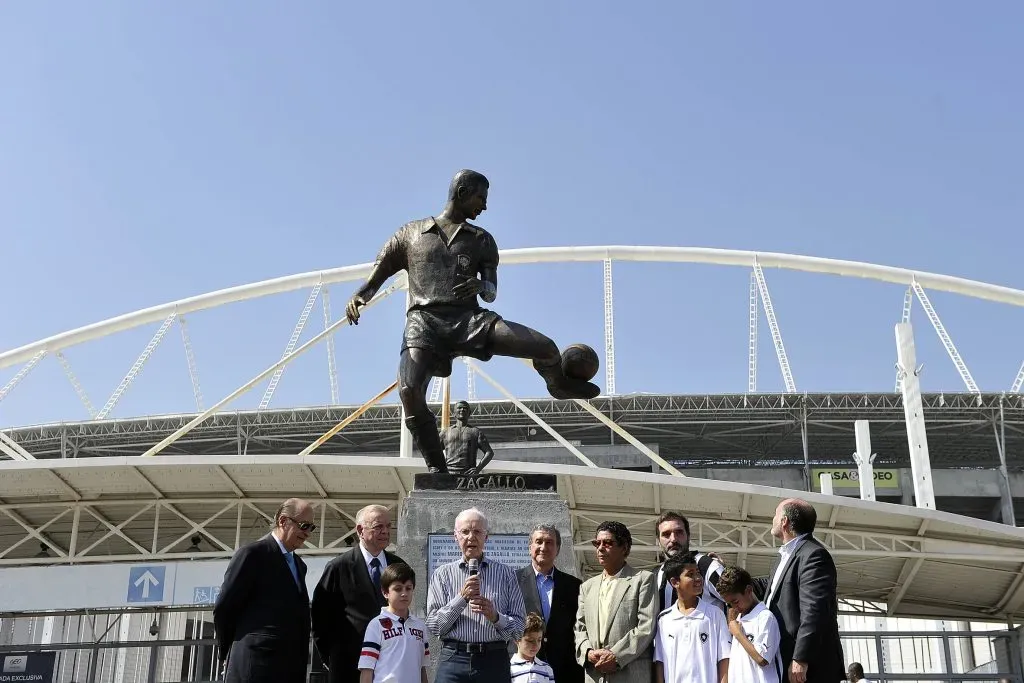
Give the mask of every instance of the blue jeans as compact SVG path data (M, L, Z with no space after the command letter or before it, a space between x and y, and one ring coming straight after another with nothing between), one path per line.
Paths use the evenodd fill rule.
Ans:
M449 647L442 647L440 655L439 663L433 683L466 683L475 682L498 683L511 683L509 654L504 650L496 650L478 654L459 652Z

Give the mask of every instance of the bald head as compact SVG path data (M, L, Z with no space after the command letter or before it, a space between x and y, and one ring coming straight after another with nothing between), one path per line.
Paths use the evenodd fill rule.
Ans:
M816 524L816 512L813 506L801 499L784 499L777 507L772 527L772 535L786 542L804 534L812 533Z

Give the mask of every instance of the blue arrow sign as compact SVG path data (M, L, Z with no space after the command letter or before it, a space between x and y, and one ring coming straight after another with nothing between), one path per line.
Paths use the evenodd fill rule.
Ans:
M163 601L166 569L164 566L137 566L130 569L127 596L127 603L150 603Z

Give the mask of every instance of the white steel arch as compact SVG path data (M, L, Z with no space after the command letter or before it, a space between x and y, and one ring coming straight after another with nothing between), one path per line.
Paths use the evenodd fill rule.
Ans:
M624 261L674 263L699 263L753 268L755 261L762 268L776 268L848 277L856 277L909 286L915 282L927 289L949 292L969 297L1024 307L1024 291L1003 286L951 276L868 263L789 254L693 247L619 246L577 246L514 249L501 251L501 264L506 265L546 263ZM164 320L172 314L183 315L228 304L306 288L361 280L369 274L372 263L355 265L282 277L216 291L132 312L52 336L0 353L0 369L31 361L38 355L57 352L66 348L140 326Z

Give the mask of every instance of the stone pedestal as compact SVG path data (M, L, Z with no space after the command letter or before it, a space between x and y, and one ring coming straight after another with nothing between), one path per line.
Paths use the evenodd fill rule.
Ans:
M455 475L415 475L414 489L402 503L398 532L397 553L410 564L416 573L417 585L413 612L424 617L430 575L427 570L460 557L454 537L454 520L461 511L475 507L487 517L489 529L485 554L516 569L529 564L528 535L537 524L554 525L561 533L562 545L556 565L559 569L578 575L573 550L572 527L567 503L558 496L553 475L504 474L495 472L470 477Z

